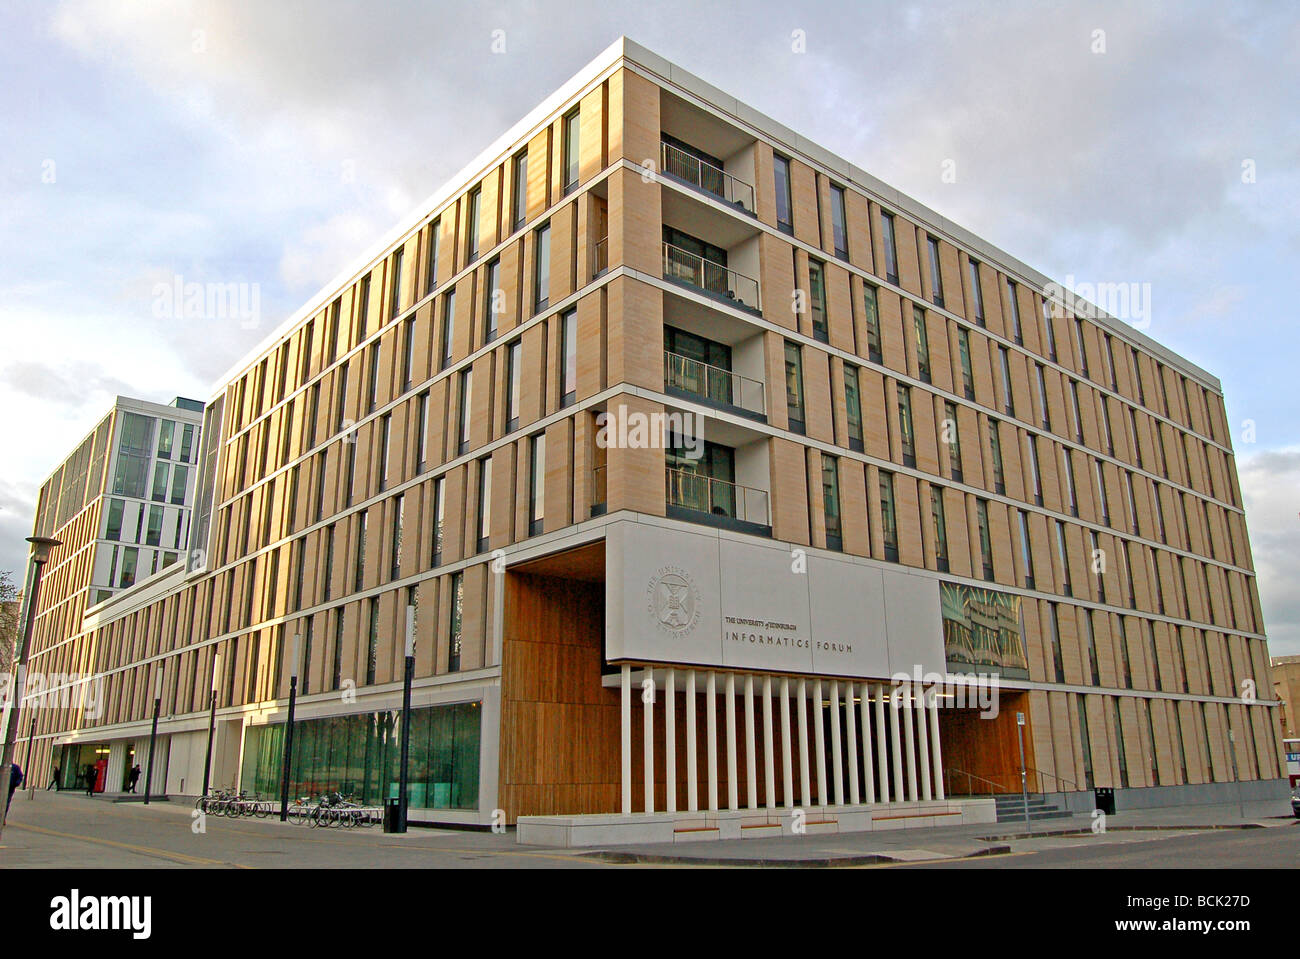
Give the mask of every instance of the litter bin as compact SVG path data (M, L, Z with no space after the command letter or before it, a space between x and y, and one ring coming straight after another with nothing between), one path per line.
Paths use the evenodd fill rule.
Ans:
M397 833L405 831L405 823L403 819L400 801L397 797L384 800L383 827L383 833Z
M1107 815L1115 815L1115 809L1114 790L1110 787L1099 787L1094 789L1094 808L1102 812Z

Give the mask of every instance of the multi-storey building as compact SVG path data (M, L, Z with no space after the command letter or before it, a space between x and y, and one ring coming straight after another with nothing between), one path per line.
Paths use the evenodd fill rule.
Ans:
M1091 803L1093 786L1115 787L1120 804L1209 797L1237 778L1275 792L1283 772L1266 643L1220 381L1133 329L1053 289L1045 276L631 41L620 40L492 146L238 365L206 404L200 485L188 559L68 623L42 615L33 667L70 648L103 681L98 718L70 706L39 711L33 762L143 736L159 689L169 792L197 793L208 748L208 708L216 706L212 782L275 793L294 649L300 682L292 777L295 795L341 787L372 801L393 794L407 610L414 607L411 818L459 823L599 813L686 828L777 823L795 806L847 823L964 813L951 797L1020 789L1017 714L1022 714L1029 788ZM57 571L41 610L64 597Z
M66 688L68 674L81 675L90 671L88 636L83 630L87 610L110 601L116 594L185 559L198 469L202 402L179 397L167 405L118 396L113 407L68 458L47 479L39 491L34 534L55 537L62 543L59 554L45 569L37 628L47 638L44 653L30 680L30 692L41 696L48 681Z

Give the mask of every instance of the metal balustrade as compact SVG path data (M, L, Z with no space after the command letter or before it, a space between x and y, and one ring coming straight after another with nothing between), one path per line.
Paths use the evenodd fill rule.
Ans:
M668 467L666 471L666 495L668 505L761 526L770 526L767 491L748 487L701 473Z
M668 243L663 243L664 277L697 288L717 298L731 301L740 306L754 312L760 311L759 286L756 280L703 257Z
M719 405L734 407L765 417L765 389L761 381L669 351L664 351L666 388L673 388Z
M666 142L661 141L661 169L666 174L741 209L751 215L755 214L753 186L718 167Z

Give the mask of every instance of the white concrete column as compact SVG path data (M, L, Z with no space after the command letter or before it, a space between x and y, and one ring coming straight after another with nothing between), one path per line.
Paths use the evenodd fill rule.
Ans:
M809 798L811 793L808 748L807 709L806 696L806 680L801 677L798 683L797 703L798 707L798 717L797 724L798 728L801 784L801 805L806 808L810 805Z
M621 668L621 771L622 813L629 816L632 810L631 727L631 698L630 665L624 664Z
M832 748L831 753L833 767L832 772L833 793L836 805L844 805L843 760L839 688L838 680L832 680L830 687L830 711Z
M890 706L889 710L890 742L892 750L892 762L893 798L894 802L902 802L904 798L904 787L902 753L899 724L900 722L901 698L898 685L890 686Z
M923 801L930 801L933 797L931 779L931 774L927 711L926 704L926 690L922 687L917 687L914 692L919 698L915 701L918 744L917 751L918 763L920 770L920 796Z
M666 671L665 684L665 756L666 812L673 813L677 812L676 789L676 768L677 764L675 722L675 671L670 668Z
M849 790L848 797L851 804L856 805L860 803L858 764L857 729L854 703L856 684L850 682L845 685L845 716L847 739L846 755L848 764Z
M884 701L884 687L878 684L874 688L874 696L873 709L875 724L877 761L879 777L879 800L887 804L890 800L890 787L889 762L886 739L886 721Z
M876 800L874 760L871 736L870 707L870 685L862 682L859 686L861 699L859 711L861 726L861 735L863 759L863 777L865 781L865 802L872 805Z
M735 689L735 673L727 673L725 684L725 709L728 765L728 809L735 810L739 808L738 791L738 765L737 754L738 748L736 718Z
M793 809L794 803L793 763L792 758L789 689L789 677L782 677L780 691L780 707L782 750L783 792L786 809Z
M814 708L813 712L814 722L814 741L818 788L818 795L819 805L825 806L829 804L827 784L827 775L825 751L822 683L819 679L814 681Z
M643 685L642 699L643 703L644 783L644 810L646 814L654 813L654 758L653 707L656 691L653 684L654 678L653 668L647 666L644 679L649 681L649 687Z
M944 778L939 729L938 698L939 687L933 687L931 691L931 695L928 705L930 732L930 744L933 760L935 783L935 797L940 800L945 799L945 793Z
M688 812L698 812L698 791L696 705L696 672L692 669L688 674L686 684L686 728L687 742L686 746L687 776L687 790Z
M706 714L708 782L709 796L709 811L717 812L719 807L718 796L717 716L716 687L716 673L709 671L706 678L706 697L707 701Z
M903 714L900 719L903 724L905 733L904 740L906 759L908 789L907 792L908 800L914 802L918 800L914 720L914 715L912 687L910 683L901 684Z
M765 785L765 804L768 810L775 810L776 806L774 741L772 694L772 683L770 674L763 677L763 714Z
M753 674L745 674L744 686L747 787L746 808L757 809L757 768L755 714Z

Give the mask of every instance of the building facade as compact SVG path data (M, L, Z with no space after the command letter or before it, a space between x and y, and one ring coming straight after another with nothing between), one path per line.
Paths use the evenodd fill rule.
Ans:
M1209 797L1235 779L1276 786L1283 775L1276 699L1220 382L1140 333L1055 289L1046 277L651 52L622 39L503 137L279 329L222 383L204 410L199 485L187 559L69 620L49 614L64 601L59 549L41 603L33 668L72 654L100 686L98 716L71 703L37 711L32 767L144 734L159 690L168 792L197 794L210 748L213 784L276 793L293 649L301 649L292 784L296 796L340 788L372 803L394 792L407 608L414 608L411 819L484 824L536 816L895 807L1019 789L1018 713L1031 790L1091 800L1093 787L1113 787L1130 802Z

